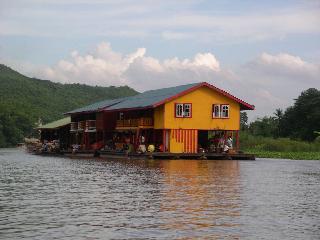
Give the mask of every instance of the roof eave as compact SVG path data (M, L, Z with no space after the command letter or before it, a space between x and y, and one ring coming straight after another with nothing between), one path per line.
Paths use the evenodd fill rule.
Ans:
M70 123L66 123L68 124L61 125L57 127L50 128L42 127L38 127L34 129L41 130L55 130L66 126L72 124Z
M114 112L127 111L138 110L142 110L154 108L151 104L150 106L140 107L127 108L111 109L106 108L101 110L101 111L106 112Z
M247 110L255 110L255 106L253 105L246 104L248 105L246 105L240 104L240 111Z

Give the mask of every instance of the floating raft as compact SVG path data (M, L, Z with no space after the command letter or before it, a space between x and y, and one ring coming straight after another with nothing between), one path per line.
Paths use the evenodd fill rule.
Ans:
M80 151L73 153L70 151L64 151L59 154L61 155L76 158L83 158L94 157L106 159L172 159L176 160L180 159L184 159L215 160L255 160L255 154L240 153L242 152L236 153L176 153L164 152L142 153L143 154L135 153L131 153L127 154L123 152L99 151ZM50 155L50 153L44 153L44 155Z

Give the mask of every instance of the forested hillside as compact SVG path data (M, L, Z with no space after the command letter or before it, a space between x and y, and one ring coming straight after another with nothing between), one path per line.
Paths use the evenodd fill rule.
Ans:
M30 135L33 128L40 118L45 123L61 118L63 113L76 108L101 100L133 95L138 92L126 86L120 87L98 87L76 84L62 84L49 81L36 79L27 77L19 73L4 65L0 64L0 147L10 146L14 145L22 140L24 136Z

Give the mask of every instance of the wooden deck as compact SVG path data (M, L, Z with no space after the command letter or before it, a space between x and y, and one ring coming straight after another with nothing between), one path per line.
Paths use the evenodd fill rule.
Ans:
M101 151L96 152L92 151L80 151L76 153L72 153L71 151L65 151L60 154L69 157L76 157L74 158L81 157L79 158L96 157L106 159L170 159L176 160L181 159L186 160L184 159L203 160L255 160L255 156L252 154L240 153L242 152L229 154L227 153L178 153L162 152L146 153L142 154L136 153L131 153L127 154L123 152ZM44 154L49 155L48 152Z

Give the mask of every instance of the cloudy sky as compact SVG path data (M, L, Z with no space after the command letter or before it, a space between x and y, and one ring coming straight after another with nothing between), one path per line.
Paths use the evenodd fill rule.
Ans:
M276 108L284 108L292 104L301 91L313 87L320 88L320 0L291 1L209 0L152 0L131 1L127 0L0 0L0 62L5 64L29 76L65 83L81 83L104 86L115 85L128 85L139 91L195 82L205 81L224 89L256 106L256 111L250 114L251 119L268 114L272 114Z

